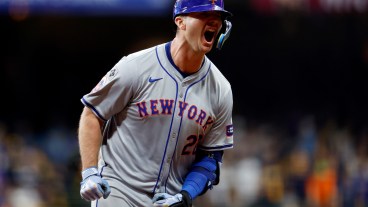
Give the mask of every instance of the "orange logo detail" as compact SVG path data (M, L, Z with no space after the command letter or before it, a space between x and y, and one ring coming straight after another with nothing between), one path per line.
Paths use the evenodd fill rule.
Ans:
M208 1L212 1L212 5L216 4L214 3L218 1L216 0L210 0Z

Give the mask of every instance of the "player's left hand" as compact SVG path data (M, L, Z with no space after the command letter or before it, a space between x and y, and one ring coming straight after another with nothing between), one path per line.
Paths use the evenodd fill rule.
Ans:
M107 181L102 178L98 173L98 171L96 167L86 168L82 173L83 180L81 183L80 194L83 199L87 201L91 201L100 199L102 197L106 199L109 195L111 191L110 187Z
M155 194L152 200L153 204L154 207L190 207L192 206L192 202L190 197L187 192L183 191L182 192L174 195L172 195L165 193L159 193Z

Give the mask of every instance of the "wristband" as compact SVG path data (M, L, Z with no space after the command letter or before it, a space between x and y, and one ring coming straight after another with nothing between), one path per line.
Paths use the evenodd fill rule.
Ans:
M180 193L183 195L182 200L184 204L185 207L192 207L192 199L188 192L184 190L183 189Z
M82 178L83 180L92 175L96 175L98 174L98 170L97 167L89 167L91 168L86 168L88 169L83 170L81 174L82 174Z

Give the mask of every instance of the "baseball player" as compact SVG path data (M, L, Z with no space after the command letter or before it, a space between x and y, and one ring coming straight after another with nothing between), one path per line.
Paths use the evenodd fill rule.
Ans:
M125 56L106 74L91 92L83 96L81 100L85 107L81 115L78 134L82 168L82 179L80 193L82 198L91 202L91 207L103 207L130 206L134 207L161 206L190 207L195 198L219 183L220 169L224 150L233 148L233 133L232 114L233 100L231 86L219 70L205 55L214 47L221 48L230 34L231 24L227 19L232 14L225 10L223 0L177 0L174 7L173 19L177 27L176 35L172 41Z

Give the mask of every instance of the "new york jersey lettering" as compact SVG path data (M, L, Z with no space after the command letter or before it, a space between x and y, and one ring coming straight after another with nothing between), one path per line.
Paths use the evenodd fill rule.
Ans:
M157 100L143 101L136 104L138 111L139 117L146 117L156 115L171 115L173 111L174 100L168 99L155 99ZM213 120L211 116L208 116L206 110L200 109L195 105L191 105L187 102L179 101L178 104L179 111L177 115L181 117L185 117L199 125L205 130L212 124L213 124Z
M162 112L160 113L165 114L172 114L172 109L174 101L175 100L161 99L160 100L161 105L162 109Z

